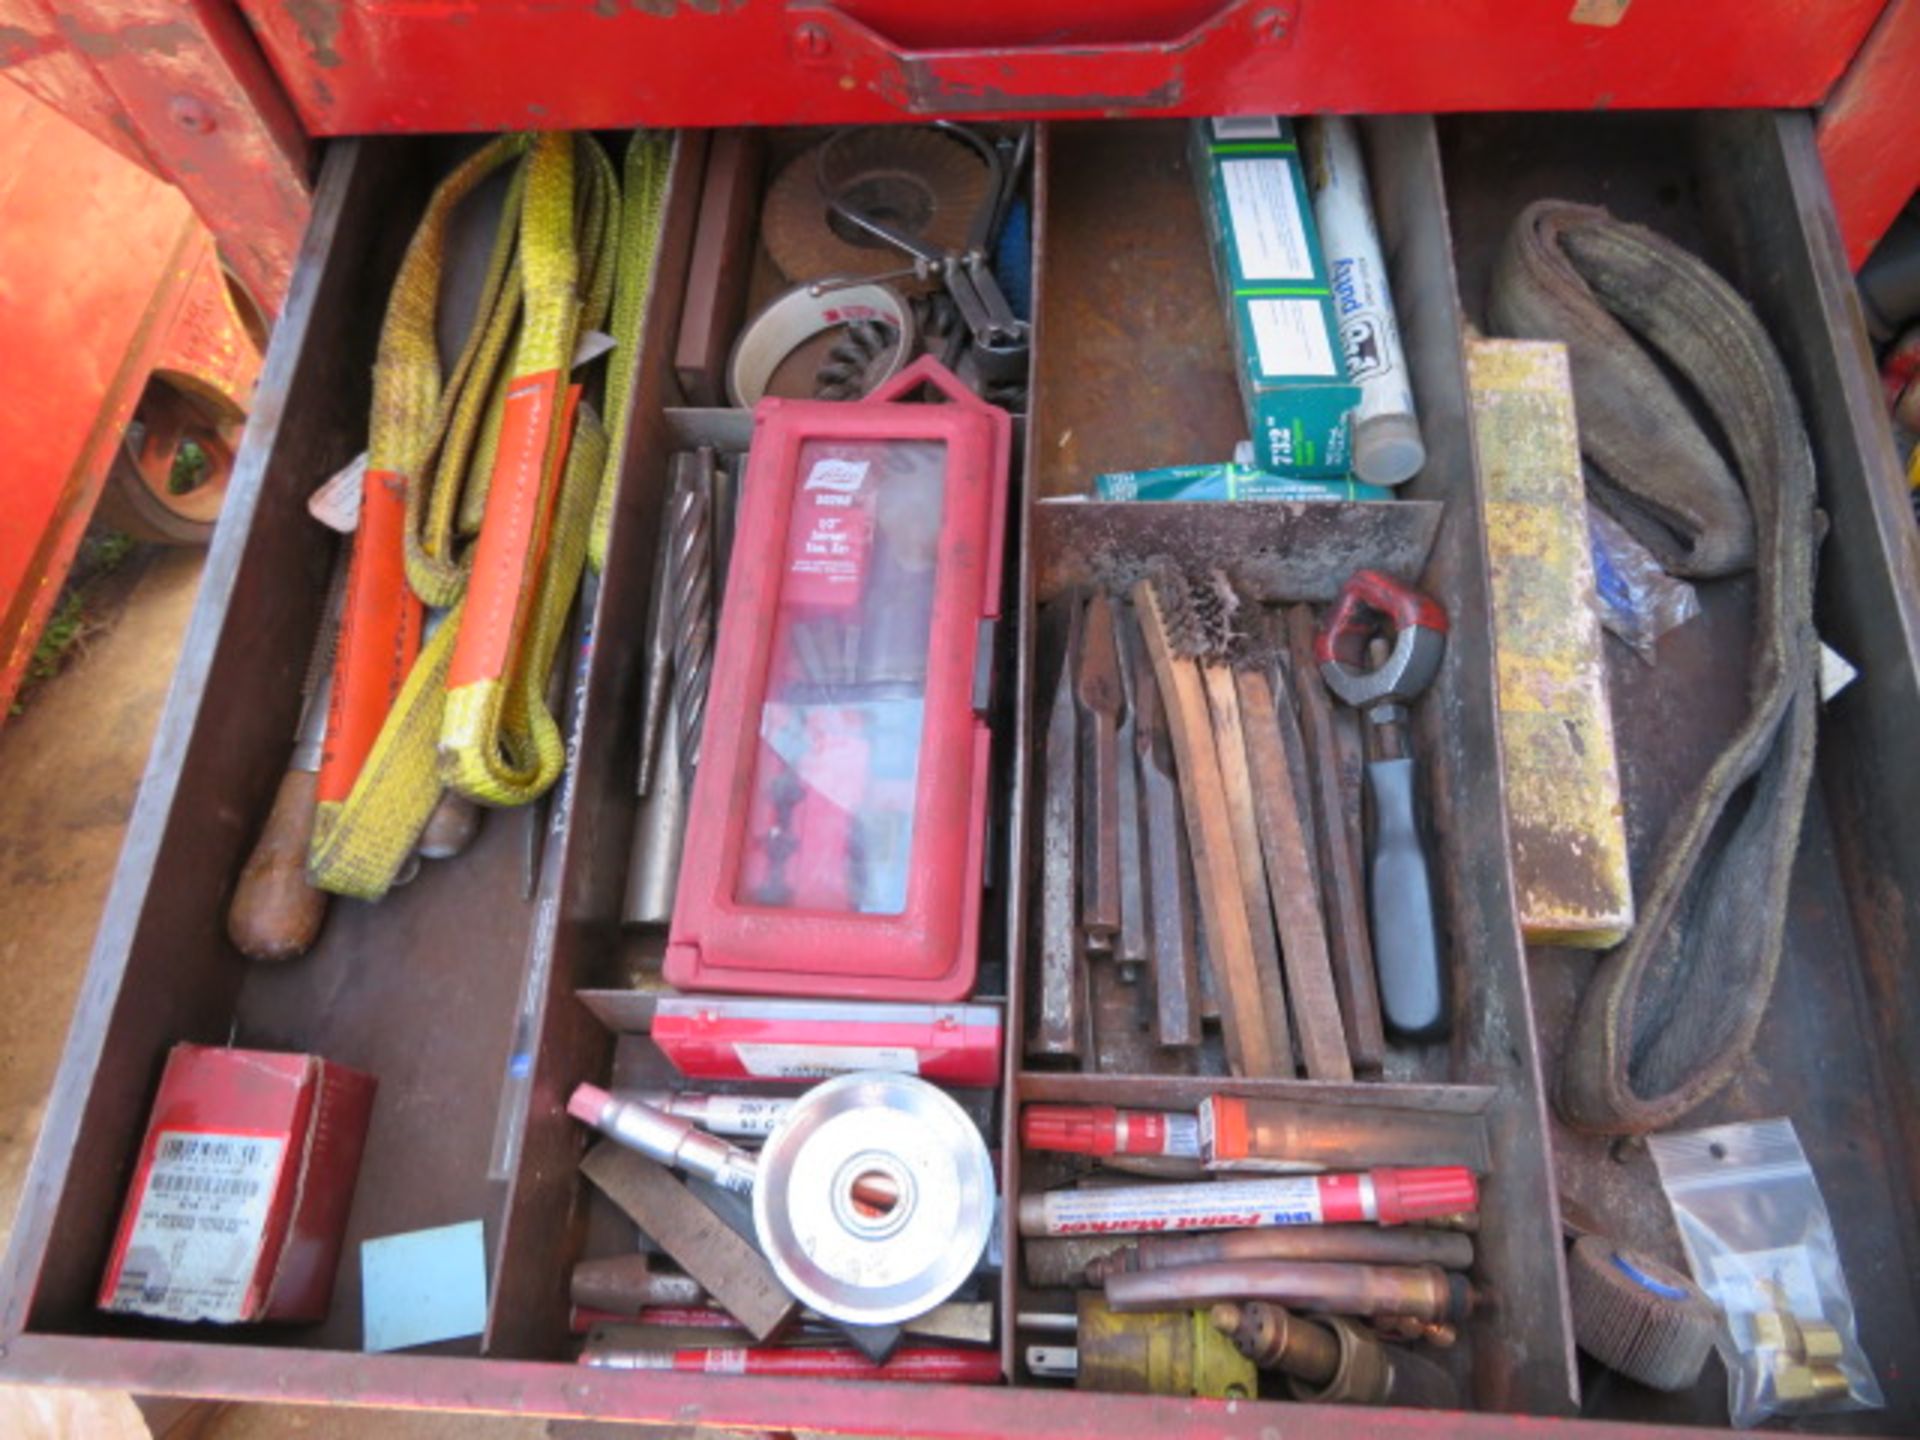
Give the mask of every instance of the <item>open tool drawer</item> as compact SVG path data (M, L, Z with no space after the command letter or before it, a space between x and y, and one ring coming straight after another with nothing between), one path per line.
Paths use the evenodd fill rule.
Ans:
M523 818L496 814L470 853L372 909L339 906L316 953L286 969L247 968L220 933L227 891L283 763L305 648L319 611L329 545L301 508L307 490L364 442L367 369L390 276L430 185L458 151L450 142L369 140L334 146L101 934L7 1263L1 1371L14 1378L174 1393L880 1434L1096 1433L1132 1426L1216 1434L1370 1426L1490 1434L1533 1421L1119 1397L1035 1383L1020 1368L1012 1315L1031 1303L1010 1224L1000 1320L1013 1386L978 1390L582 1371L570 1362L566 1268L606 1243L576 1168L582 1136L563 1110L575 1082L651 1064L645 1039L617 1041L603 1014L644 1012L644 1000L590 1010L577 991L620 989L654 958L621 928L645 613L669 453L690 438L669 352L690 255L702 143L684 136L667 198L658 287L639 356L636 405L582 703L575 769L531 900L522 895ZM1228 1091L1443 1113L1484 1140L1488 1159L1476 1280L1494 1298L1455 1351L1466 1394L1483 1410L1566 1417L1582 1405L1560 1261L1557 1197L1574 1196L1656 1251L1673 1244L1641 1156L1598 1153L1555 1132L1546 1092L1571 960L1522 950L1507 867L1486 592L1460 349L1498 235L1522 200L1572 186L1699 244L1754 297L1792 367L1819 454L1829 517L1821 626L1867 673L1829 712L1787 966L1754 1070L1717 1114L1793 1114L1843 1226L1841 1251L1891 1405L1854 1428L1911 1432L1920 1401L1899 1383L1919 1362L1911 1263L1919 1002L1910 936L1920 932L1920 809L1900 762L1915 727L1916 560L1807 124L1798 118L1370 121L1375 191L1432 458L1411 496L1444 504L1422 577L1454 613L1451 655L1416 721L1437 827L1459 1007L1452 1042L1395 1054L1382 1083L1234 1082ZM1191 304L1217 326L1203 260L1154 204L1186 195L1178 121L1047 126L1035 175L1037 351L1024 476L1016 476L1017 617L988 962L1008 996L1008 1068L999 1108L1004 1189L1017 1197L1039 1173L1017 1144L1017 1104L1046 1099L1179 1107L1209 1086L1193 1078L1029 1070L1020 1057L1033 872L1034 604L1048 593L1037 506L1082 488L1095 469L1213 454L1233 439L1235 409ZM307 1048L375 1072L382 1082L330 1318L309 1329L221 1334L102 1317L91 1303L163 1055L181 1039ZM491 1325L485 1341L429 1354L360 1354L358 1240L477 1216L487 1221ZM1668 1402L1621 1387L1588 1391L1589 1414L1687 1423L1715 1419L1720 1379L1712 1368L1696 1393ZM1662 715L1705 716L1712 686L1738 683L1737 669L1706 646L1653 674L1685 697ZM1674 782L1627 769L1634 804ZM515 1054L526 1058L525 1088L505 1084Z

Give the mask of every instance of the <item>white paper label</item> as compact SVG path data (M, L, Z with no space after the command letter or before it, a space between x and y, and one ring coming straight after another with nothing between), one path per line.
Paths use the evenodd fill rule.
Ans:
M1247 303L1262 373L1265 378L1337 377L1334 353L1322 319L1319 302L1311 299L1257 299Z
M1313 275L1313 260L1291 174L1291 160L1277 157L1226 161L1220 169L1241 276L1248 281L1310 280Z
M1758 1350L1753 1328L1754 1313L1777 1308L1782 1297L1796 1318L1818 1321L1824 1314L1818 1283L1808 1253L1803 1246L1793 1245L1764 1251L1714 1255L1706 1289L1724 1311L1736 1343L1741 1350Z
M706 1099L704 1113L697 1118L697 1123L713 1134L736 1137L763 1137L769 1135L794 1102L783 1098L711 1096Z
M581 334L577 342L570 368L577 369L615 348L617 342L609 333L595 330L590 330Z
M1820 646L1819 684L1822 702L1829 701L1857 679L1859 671L1847 660L1823 641Z
M1318 1179L1303 1176L1211 1184L1048 1192L1044 1198L1044 1227L1039 1233L1050 1236L1145 1233L1208 1229L1317 1224L1323 1221Z
M1278 139L1280 134L1279 118L1274 116L1238 116L1214 118L1211 123L1215 140L1226 141L1268 139Z
M1199 1123L1195 1115L1168 1114L1164 1117L1165 1135L1162 1152L1166 1156L1185 1158L1198 1158L1200 1154Z
M820 1045L737 1042L733 1048L746 1073L759 1078L792 1079L824 1078L852 1072L874 1070L911 1074L919 1074L918 1053L910 1047Z
M307 503L310 515L324 525L342 534L352 534L357 527L368 454L362 452L312 492Z
M248 1289L258 1262L285 1149L283 1138L165 1130L159 1137L109 1309L182 1320L206 1320L229 1323L244 1320Z

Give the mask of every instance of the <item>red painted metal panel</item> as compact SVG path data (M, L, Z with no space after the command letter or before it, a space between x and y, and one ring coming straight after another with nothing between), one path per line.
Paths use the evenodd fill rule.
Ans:
M276 83L232 0L0 0L0 72L11 74L90 131L114 137L115 147L177 185L220 237L226 260L257 303L269 314L277 310L307 218L309 146L303 127Z
M317 134L653 124L779 124L894 120L942 114L1212 113L1267 110L1421 111L1818 104L1837 80L1883 7L1880 0L1431 0L1129 0L1045 6L1026 0L974 0L963 6L931 6L920 0L752 0L305 0L239 0L308 129Z
M1920 0L1892 0L1823 110L1816 130L1851 266L1857 270L1903 207L1920 188Z
M147 378L157 371L237 419L257 372L260 358L234 316L210 237L181 193L127 161L24 91L0 82L0 352L15 365L0 393L0 450L7 458L4 503L0 505L0 717L5 711L59 591Z
M1373 1440L1538 1440L1552 1423L1538 1417L1300 1404L1284 1405L1085 1392L1068 1389L956 1387L597 1370L564 1363L496 1359L484 1365L458 1357L366 1355L282 1347L229 1347L256 1363L223 1367L217 1378L199 1365L203 1344L29 1334L18 1335L1 1350L10 1381L133 1389L143 1394L291 1403L348 1403L365 1406L787 1432L803 1419L821 1435L926 1437L930 1440L1001 1440L1010 1436L1045 1435L1051 1440L1152 1440L1171 1435L1207 1436L1211 1440L1347 1440L1361 1433ZM1587 1421L1579 1440L1699 1440L1699 1429Z
M0 391L0 445L7 457L5 504L0 506L0 700L10 698L60 586L148 372L148 360L162 331L156 305L170 288L162 284L200 231L183 196L96 141L22 90L7 84L0 87L0 355L9 356L11 373Z

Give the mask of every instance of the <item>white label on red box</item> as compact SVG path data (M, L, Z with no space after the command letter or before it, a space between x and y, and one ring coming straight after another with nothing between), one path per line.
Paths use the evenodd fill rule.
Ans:
M109 1309L187 1321L202 1320L230 1323L248 1319L247 1306L285 1151L282 1137L187 1131L162 1131L157 1138Z
M911 1047L886 1046L820 1045L735 1042L735 1053L746 1073L760 1079L813 1079L863 1071L883 1071L919 1074L919 1056Z

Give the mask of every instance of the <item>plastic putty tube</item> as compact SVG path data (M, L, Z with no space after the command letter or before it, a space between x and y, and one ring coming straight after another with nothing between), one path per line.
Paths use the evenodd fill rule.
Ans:
M1357 133L1351 119L1325 116L1306 128L1304 140L1307 176L1329 269L1331 287L1349 379L1360 386L1362 399L1353 413L1353 471L1363 482L1392 486L1410 480L1424 465L1425 453L1415 411L1409 373L1372 210L1366 172Z

